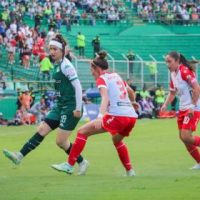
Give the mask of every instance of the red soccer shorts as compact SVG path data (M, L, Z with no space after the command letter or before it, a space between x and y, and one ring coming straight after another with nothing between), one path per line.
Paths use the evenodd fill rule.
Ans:
M200 112L198 111L194 111L194 116L191 118L188 117L188 111L190 110L185 110L187 111L179 111L177 121L179 130L184 129L188 130L195 131L197 127L197 125L200 119Z
M102 125L105 130L109 132L113 135L117 134L117 133L124 136L129 136L130 133L135 124L137 119L132 117L118 116L108 115L108 114L103 117L103 123Z

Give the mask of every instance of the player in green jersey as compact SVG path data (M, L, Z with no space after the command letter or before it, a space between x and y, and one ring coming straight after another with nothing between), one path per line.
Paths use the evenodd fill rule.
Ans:
M75 128L81 117L82 113L82 88L76 72L73 65L69 60L65 58L65 49L67 44L62 35L58 34L49 42L50 54L54 62L54 67L53 78L55 81L55 88L57 96L57 100L55 105L46 117L44 121L39 125L38 130L24 145L19 152L11 152L5 149L3 151L4 155L17 165L21 162L24 157L39 145L48 134L53 130L57 128L57 135L56 142L59 147L69 154L72 146L68 139L72 132ZM78 174L80 175L85 174L88 166L88 161L79 156L77 162L79 165L79 169Z

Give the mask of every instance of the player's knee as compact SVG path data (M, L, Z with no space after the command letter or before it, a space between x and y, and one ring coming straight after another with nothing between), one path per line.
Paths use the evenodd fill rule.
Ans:
M49 126L48 128L48 125L43 122L43 123L40 124L38 128L38 131L42 136L46 136L51 130Z
M180 138L182 141L183 142L186 144L190 144L191 142L191 136L188 132L187 130L182 130L180 136Z
M56 145L62 149L64 149L66 144L66 141L63 141L58 138L56 140Z
M113 136L112 135L112 140L114 145L116 145L122 142L123 138L124 137L118 134Z
M85 128L80 127L78 130L78 133L81 134L85 134L86 133Z

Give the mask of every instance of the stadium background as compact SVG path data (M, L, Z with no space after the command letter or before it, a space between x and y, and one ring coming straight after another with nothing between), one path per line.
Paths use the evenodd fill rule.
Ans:
M182 53L190 60L198 60L200 53L198 50L200 46L200 36L199 38L200 29L199 22L192 20L185 24L175 20L169 24L162 18L156 17L156 23L149 24L146 19L142 18L137 15L137 7L129 1L118 1L125 3L123 4L126 9L126 18L115 23L108 24L103 20L96 20L96 25L91 26L88 21L80 20L78 25L72 25L72 28L70 32L66 32L66 28L63 24L60 31L65 37L73 50L74 56L73 61L84 89L86 89L94 85L94 79L90 76L89 65L89 61L93 56L93 48L91 44L92 39L97 35L99 35L101 44L101 49L107 50L110 67L113 71L117 71L126 81L129 78L133 79L134 83L137 87L137 91L141 89L145 83L148 87L159 84L163 86L167 91L169 80L169 74L164 61L164 57L166 53L172 50L180 51ZM6 118L11 119L16 109L15 101L16 93L16 88L24 87L24 85L28 85L28 87L33 87L37 92L39 89L39 70L38 66L34 66L34 58L32 57L30 69L25 69L19 62L18 58L19 56L17 52L15 55L15 64L9 64L8 62L6 49L4 47L1 51L1 61L0 68L5 74L7 78L7 89L1 92L5 98L1 99L0 110ZM86 37L85 57L80 59L77 55L78 53L74 48L76 45L76 36L78 32L83 33ZM156 62L158 72L155 77L155 81L152 81L149 75L149 70L146 63L153 61ZM133 74L130 74L128 68L128 61L125 55L126 55L129 50L133 51L135 55ZM34 21L29 16L25 15L23 21L31 27L34 27ZM41 30L48 30L47 22L44 18L41 22ZM50 83L46 89L51 89L52 87ZM1 5L1 13L5 10ZM197 66L197 75L200 73ZM79 9L81 14L84 9Z
M91 138L84 153L91 163L87 176L82 177L59 174L50 168L51 164L63 161L67 158L55 145L55 132L51 134L41 146L23 161L22 165L15 167L0 155L0 199L5 200L52 200L75 199L92 200L119 200L124 199L131 200L136 199L153 200L178 200L199 199L199 172L187 169L194 164L192 159L187 154L176 133L176 124L175 119L159 120L138 120L133 134L126 140L138 176L133 179L127 179L123 177L123 170L109 139L108 135L103 135ZM132 78L139 91L145 82L148 88L160 84L168 91L169 76L164 59L164 55L171 50L181 51L188 59L200 60L200 24L199 20L186 20L176 19L171 21L163 20L163 16L156 18L155 23L148 23L148 19L138 16L136 7L127 0L120 0L126 6L126 19L114 24L108 24L101 20L96 20L96 25L92 26L81 20L79 25L72 25L71 33L66 31L66 27L62 26L60 30L70 44L74 54L73 63L76 68L84 89L90 88L95 83L89 72L89 61L93 56L93 48L90 42L96 35L100 36L102 49L106 50L109 54L108 58L111 69L116 70L125 79ZM32 57L30 69L25 69L18 61L18 51L15 56L15 64L8 64L7 51L1 48L0 69L6 76L7 89L0 91L0 111L6 119L12 119L16 110L17 88L32 87L38 92L37 97L38 100L44 88L53 90L53 83L40 82L39 75L39 68L35 66ZM12 151L20 148L23 142L30 138L35 130L35 125L29 126L12 127L0 126L0 145L1 149L9 147ZM79 58L78 53L74 48L76 44L76 35L80 30L86 37L86 45L85 58ZM134 63L133 74L129 73L127 60L124 56L131 49L136 55ZM153 81L150 77L147 63L152 61L156 62L158 72ZM25 15L24 20L29 26L34 26L34 21ZM0 13L4 12L3 0L0 3ZM42 21L41 28L47 30L46 22ZM196 68L198 78L200 72L198 64ZM74 140L75 134L70 139Z

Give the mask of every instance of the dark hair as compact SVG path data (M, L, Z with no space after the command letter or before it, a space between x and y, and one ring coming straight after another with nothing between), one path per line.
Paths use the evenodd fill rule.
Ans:
M62 45L63 59L65 55L65 50L67 43L66 41L61 34L56 34L52 40L56 41L62 44Z
M195 64L199 62L197 61L192 60L194 61L188 61L182 54L175 51L171 51L173 52L168 53L169 56L175 59L175 61L179 61L180 64L182 64L190 69L190 70L195 71L194 63Z
M104 70L108 69L109 67L108 63L106 58L107 54L105 51L100 51L95 59L92 61L92 65L96 67L97 66Z

